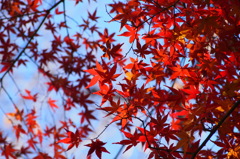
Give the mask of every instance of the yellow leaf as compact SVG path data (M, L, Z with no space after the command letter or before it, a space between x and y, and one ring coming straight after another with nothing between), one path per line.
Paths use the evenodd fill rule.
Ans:
M133 78L133 73L131 72L126 72L125 75L126 73L126 77L129 81L130 80Z
M229 159L236 158L240 158L240 145L239 145L233 149L229 149L229 151L227 155L227 158Z
M156 87L149 87L151 88L147 88L146 92L148 93L149 92L155 88Z
M222 112L226 111L220 106L216 108L218 111Z

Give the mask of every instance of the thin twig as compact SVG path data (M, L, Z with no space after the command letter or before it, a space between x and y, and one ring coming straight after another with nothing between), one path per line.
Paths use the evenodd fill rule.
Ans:
M42 26L50 13L52 9L53 9L58 6L62 1L63 3L63 0L61 0L55 4L49 9L46 12L46 14L38 27L34 32L23 49L22 50L14 60L6 71L3 75L0 80L1 83L4 78L9 72L13 67L14 65L20 58L27 48L28 46L31 42Z
M44 10L40 11L36 11L31 13L21 14L15 16L9 17L0 18L0 20L8 20L17 18L21 18L25 16L28 16L42 13L45 13L49 10Z

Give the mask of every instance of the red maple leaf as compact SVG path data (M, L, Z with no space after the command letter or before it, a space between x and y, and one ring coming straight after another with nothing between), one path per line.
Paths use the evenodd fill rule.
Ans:
M11 63L5 62L1 62L1 65L3 65L2 70L1 68L0 73L7 71L11 66Z
M137 34L137 29L135 29L135 28L128 25L125 25L125 26L128 31L125 32L117 36L121 36L130 37L129 40L130 44L131 43L136 39L138 39L139 34Z
M99 159L101 159L102 152L111 153L109 152L108 152L106 148L102 146L106 144L106 143L103 142L98 139L95 141L93 139L91 144L84 145L91 148L90 149L88 152L88 156L90 156L95 150L95 152Z
M132 146L136 146L139 142L138 141L139 137L139 133L138 135L136 130L134 134L132 134L130 133L122 130L122 131L124 134L128 139L125 139L119 142L113 143L114 144L128 145L124 152L125 152L131 148Z
M33 100L35 103L37 99L37 94L33 95L30 94L32 93L28 90L25 90L25 91L27 94L27 96L22 95L21 94L22 98L29 100Z
M11 144L4 145L4 147L2 149L2 154L1 155L6 157L6 159L10 159L11 158L16 159L16 156L14 154L16 151L17 150L13 148L15 147L10 143Z
M48 103L53 110L55 111L54 107L55 108L60 108L55 104L56 100L52 100L50 97L48 100Z
M97 19L100 18L96 16L97 12L97 10L96 10L91 14L89 11L88 14L89 19L90 19L97 22Z
M13 126L14 130L15 130L15 134L17 138L18 141L19 138L21 133L22 134L26 134L26 132L19 123L18 125Z
M85 120L90 124L91 124L90 119L96 120L96 118L92 113L95 111L91 110L84 110L86 111L82 111L82 112L78 114L81 115L81 121L80 121L82 124Z
M63 142L62 143L70 144L67 149L67 151L71 149L74 146L78 147L79 143L82 141L80 137L81 137L79 133L78 128L75 132L74 134L73 132L66 129L65 129L67 132L67 136L69 136L63 139L58 141L57 143Z

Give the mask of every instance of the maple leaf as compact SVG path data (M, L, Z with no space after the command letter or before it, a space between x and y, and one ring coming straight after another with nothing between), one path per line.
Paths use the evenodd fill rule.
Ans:
M117 68L117 64L113 64L115 65L111 68L108 68L108 66L102 59L102 65L100 65L96 60L96 69L92 69L84 70L84 71L89 73L95 76L91 79L91 80L89 84L86 88L93 87L91 86L95 85L98 81L100 85L105 85L102 83L107 83L111 85L113 80L114 81L115 81L117 77L121 75L122 74L115 74ZM109 69L104 69L107 68Z
M6 93L1 97L8 98L11 103L6 109L6 119L12 123L7 126L12 128L16 141L10 140L4 136L5 130L0 131L1 156L5 158L29 158L42 159L47 158L66 159L64 144L68 150L78 146L83 138L90 138L94 121L98 119L92 106L96 101L95 95L100 96L98 110L104 112L108 118L112 117L108 124L115 122L119 132L126 138L114 144L126 146L125 152L139 144L143 145L143 150L149 149L149 158L208 158L212 156L219 158L240 158L239 133L240 128L239 119L240 86L239 65L240 57L239 30L240 0L227 1L207 0L127 0L119 2L113 1L106 5L106 13L111 19L108 23L118 22L120 26L111 28L112 32L107 29L111 26L106 23L106 28L100 27L101 21L97 8L92 8L97 0L88 0L89 4L85 3L80 12L85 12L80 19L71 15L76 7L71 7L84 0L74 0L74 3L66 5L64 0L58 0L51 4L47 1L37 0L18 0L12 1L2 0L1 4L0 31L0 77L1 90ZM62 96L57 101L47 97L47 104L53 110L63 111L64 118L60 118L53 112L51 122L42 116L41 110L37 106L38 96L31 91L21 89L21 76L34 81L37 74L41 74L36 85L48 87L39 89L39 94L48 94L55 90L54 94ZM92 154L96 152L97 158L101 158L103 152L108 153L104 142L94 138L91 143L86 145L89 149L87 158L91 158ZM202 149L205 143L201 141L203 131L211 131L205 141L209 140L212 133L216 136L217 140L211 143L220 148L214 149ZM20 97L25 101L23 106L14 95L15 89L20 93ZM42 147L44 142L46 149L50 148L49 154L39 151ZM67 131L65 135L61 130L71 128L77 128L76 132ZM23 143L27 145L16 150L14 146ZM64 109L58 109L57 102L64 104ZM75 114L79 115L79 123L72 118ZM181 88L176 88L177 82L181 82ZM75 22L80 28L76 33ZM128 39L120 42L121 36ZM66 15L67 8L71 8L70 12ZM104 52L99 56L94 53ZM35 89L35 82L30 82ZM108 131L99 132L107 135ZM60 145L53 142L59 140ZM213 127L207 129L208 124ZM140 123L141 127L135 127ZM11 87L7 85L10 81ZM46 35L43 29L47 30Z
M98 45L104 53L103 56L103 57L107 57L109 59L114 58L112 59L121 58L122 56L119 52L121 51L121 47L123 44L124 43L120 44L119 44L111 46L110 42L108 40L106 45L107 47L104 46L99 44Z
M80 122L83 123L86 119L88 123L91 124L90 119L96 120L96 117L91 114L95 111L91 110L84 110L86 111L82 111L82 112L78 114L81 115L81 119Z
M113 89L112 85L102 84L100 82L99 86L100 90L96 92L92 93L94 94L102 96L102 101L100 106L101 106L107 101L112 98L113 95L114 97L115 89Z
M83 27L83 29L84 31L89 28L89 21L84 19L82 19L84 23L84 24L79 25L79 27ZM79 35L78 34L78 36L79 36Z
M36 119L37 118L36 113L36 111L32 109L31 112L30 112L24 116L26 117L25 121L28 127L28 131L33 133L34 129L38 127L39 127L39 126Z
M105 71L102 67L98 62L97 60L96 62L96 69L92 69L84 70L84 71L89 73L95 76L91 79L91 80L87 87L86 88L92 87L94 85L99 81L100 78L101 80L101 76L98 74L102 72L103 74Z
M182 90L178 90L174 88L167 86L165 87L168 87L172 92L173 93L169 95L167 99L167 100L172 101L174 101L174 104L175 106L183 104L185 106L186 97L185 97L183 92Z
M7 113L6 115L13 117L17 120L22 121L23 119L24 110L22 110L20 111L16 106L15 108L15 113Z
M82 0L75 0L75 5L76 5L80 2L82 2Z
M68 98L66 101L65 106L64 104L64 109L66 110L70 110L72 107L76 107L75 106L72 100L70 99L72 98Z
M19 4L21 4L17 2L13 2L11 5L11 10L10 15L14 16L15 13L20 14L22 14L21 9L20 11Z
M80 142L82 141L80 137L81 137L77 128L74 134L73 132L66 129L65 129L67 133L67 136L69 136L65 138L58 141L57 142L57 143L61 143L70 144L67 149L67 151L71 149L75 146L78 147Z
M237 94L238 90L240 90L240 79L238 79L231 82L232 83L226 82L226 83L223 89L224 89L222 94L225 96L233 97L238 95Z
M183 151L186 152L187 152L187 150L189 147L189 143L191 143L194 139L194 137L188 134L184 131L180 131L182 132L177 133L177 135L180 139L180 140L177 144L175 148L172 150L174 151L180 148L183 148Z
M103 145L107 144L103 142L98 139L95 140L97 141L91 140L92 143L90 144L85 145L85 146L90 147L90 148L87 155L90 156L95 150L95 152L99 159L101 159L102 152L108 153L110 154L104 146L103 148Z
M21 59L19 61L18 59L18 64L17 65L19 66L23 64L24 66L28 66L26 64L27 61L28 63L28 60L23 59L25 60ZM0 72L1 74L1 70Z
M89 19L90 19L97 22L97 19L100 18L96 16L97 12L97 10L95 10L92 14L88 12L88 15Z
M121 124L122 128L126 128L125 127L128 123L129 121L132 122L133 115L134 116L138 115L137 114L136 107L133 105L128 105L125 103L124 102L123 106L118 108L116 112L118 114L113 118L112 122L114 122L120 120L121 120ZM132 116L129 115L131 114Z
M33 100L35 103L37 100L37 94L33 95L30 94L32 93L28 90L25 90L25 91L27 94L27 96L22 95L21 94L22 98L29 100Z
M189 94L187 100L194 99L195 99L200 92L199 89L198 90L195 86L191 85L189 89L182 89L185 93Z
M63 11L59 11L58 7L57 9L56 7L55 13L58 14L63 14L64 12Z
M31 150L30 152L29 147L26 147L22 146L19 151L16 156L18 155L18 154L23 155L31 154Z
M12 159L10 158L17 159L17 157L13 154L16 152L16 148L15 150L14 147L10 142L10 144L4 145L2 152L2 156L5 156L6 158L7 159Z
M117 36L122 36L129 37L129 42L131 43L136 39L138 39L139 34L137 33L137 29L134 28L128 25L125 25L125 26L128 31L125 32Z
M39 143L42 144L43 140L43 134L41 130L39 129L38 129L36 134L39 140Z
M26 142L28 143L28 147L33 148L35 151L36 149L36 144L39 143L35 140L33 139L35 138L31 138Z
M45 22L46 27L45 28L46 30L50 30L53 34L56 32L56 27L54 26L54 22L53 24L50 20L46 23Z
M55 104L56 100L52 100L50 97L47 102L48 102L48 103L52 109L53 110L55 111L55 108L60 108Z
M103 110L104 110L108 112L108 114L104 116L106 117L116 112L117 112L117 110L121 107L120 102L120 101L119 99L117 103L114 101L110 101L110 106L108 107L102 107L98 109Z
M142 135L140 137L139 135L138 141L143 142L145 142L146 146L145 144L145 150L150 146L149 143L155 145L153 146L157 146L156 141L158 140L154 138L156 137L155 136L157 135L157 132L152 130L153 131L149 131L143 128L139 127L136 127L141 131Z
M227 150L229 151L227 155L228 158L240 158L240 145L239 145L235 147L230 149L231 150Z
M38 155L33 158L34 159L52 159L52 157L51 157L46 153L39 152Z
M11 64L12 63L6 62L1 62L1 66L2 64L3 66L0 71L0 73L2 73L6 71L10 68Z
M119 142L113 143L114 144L128 145L124 152L125 152L131 148L132 146L136 146L138 144L138 140L140 136L135 130L134 134L132 134L123 130L120 131L124 133L123 134L129 139L127 141L126 139Z
M115 34L116 33L113 33L109 35L108 30L109 29L105 28L103 33L99 32L98 33L101 39L98 41L105 43L109 42L110 43L114 42L115 41L117 40L113 39L113 38Z
M5 145L6 143L7 145L7 139L6 141L7 137L3 137L3 134L1 130L0 132L0 143Z
M142 46L141 45L139 41L137 41L136 46L137 44L137 49L134 49L135 52L139 53L142 58L146 58L145 54L146 55L147 55L151 53L151 52L147 50L148 48L148 43L147 43Z
M13 127L15 131L15 134L17 138L18 141L19 138L21 133L24 134L26 134L26 132L19 123L18 125Z
M42 0L27 0L28 2L28 4L33 11L39 11L37 9L39 5L39 3L42 4Z
M170 79L174 79L180 77L190 77L191 75L189 73L188 68L187 70L188 65L188 64L183 67L183 68L179 65L176 66L178 67L174 67L170 68L175 72L171 75Z

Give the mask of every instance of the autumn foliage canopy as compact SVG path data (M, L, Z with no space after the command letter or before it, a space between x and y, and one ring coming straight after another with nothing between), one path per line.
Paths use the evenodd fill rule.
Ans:
M83 158L116 158L140 145L147 158L161 159L189 159L224 158L235 159L240 158L240 0L118 0L112 1L88 0L58 0L54 1L40 0L1 0L0 9L0 110L1 117L0 138L0 156L9 159L25 158L44 159L58 159L77 158L78 153ZM122 136L109 141L101 136L113 133L107 129L114 129ZM104 120L104 125L98 130L96 124ZM109 149L115 146L115 152ZM80 149L86 149L85 153Z

